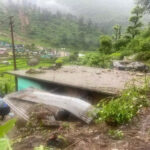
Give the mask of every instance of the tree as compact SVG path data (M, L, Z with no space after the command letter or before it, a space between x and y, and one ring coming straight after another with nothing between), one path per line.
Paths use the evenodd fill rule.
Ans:
M111 53L112 47L112 40L110 36L104 35L100 37L100 52L105 53L103 54L107 54Z
M142 18L143 12L143 8L139 7L141 6L136 6L131 13L132 15L129 20L131 24L132 25L129 25L127 29L127 33L129 34L130 38L132 38L132 39L137 35L140 33L140 29L142 26L142 24L140 20Z
M121 37L121 31L122 27L120 25L116 25L113 27L114 31L114 38L116 41L120 39Z
M30 44L25 45L25 49L32 50L30 51L35 51L37 49L34 43Z
M69 56L69 60L72 61L77 61L79 54L78 52L74 52L70 54L72 55Z
M139 5L141 5L144 10L150 12L150 0L136 0Z

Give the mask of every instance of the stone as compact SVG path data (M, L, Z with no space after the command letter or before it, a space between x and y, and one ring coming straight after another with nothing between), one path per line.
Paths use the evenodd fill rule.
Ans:
M113 64L113 68L120 70L130 71L134 71L147 72L149 71L149 67L143 63L139 62L124 61L114 61Z

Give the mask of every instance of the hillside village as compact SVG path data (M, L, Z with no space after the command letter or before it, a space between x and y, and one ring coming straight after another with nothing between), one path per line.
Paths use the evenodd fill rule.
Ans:
M150 0L128 0L124 1L114 0L81 0L79 1L69 0L0 0L0 150L150 150L150 27L148 18L150 14Z
M38 47L34 49L36 50L31 50L27 48L25 48L25 46L21 44L17 44L19 45L15 45L15 48L17 57L21 57L36 56L40 56L42 58L50 58L65 57L69 56L69 52L65 51L65 48L61 48L60 50L52 49L45 49L42 47ZM12 52L12 48L10 43L9 45L7 42L0 41L0 57L6 57L11 58L13 56Z

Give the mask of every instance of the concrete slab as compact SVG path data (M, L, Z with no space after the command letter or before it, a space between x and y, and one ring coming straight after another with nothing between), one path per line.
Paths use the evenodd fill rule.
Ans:
M33 79L39 81L45 81L43 82L58 84L70 87L74 87L76 88L88 90L102 93L111 94L117 94L124 89L126 84L131 81L139 78L144 77L144 74L135 72L123 71L106 69L77 66L65 66L60 69L56 70L47 70L43 73L35 74L27 74L25 70L11 71L7 73L21 77L24 77L29 79Z

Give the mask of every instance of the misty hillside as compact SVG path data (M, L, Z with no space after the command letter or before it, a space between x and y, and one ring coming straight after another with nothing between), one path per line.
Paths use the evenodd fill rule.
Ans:
M117 0L82 0L78 1L72 0L0 0L3 1L6 5L6 3L10 4L13 3L21 5L27 5L31 6L31 5L39 7L55 13L58 11L59 11L62 13L70 13L77 16L82 16L87 19L90 19L97 23L98 23L103 27L107 26L108 27L108 31L104 29L102 30L107 33L111 31L110 29L112 25L117 24L125 25L126 27L128 20L128 18L130 14L131 9L132 9L134 4L134 0L123 0L125 1Z
M112 27L116 24L120 24L124 27L126 27L128 23L128 19L130 11L133 6L133 1L131 0L122 1L118 0L85 0L76 1L72 0L27 0L0 0L1 5L0 14L0 20L3 21L7 16L13 15L15 20L15 32L21 36L29 38L39 43L43 43L48 46L57 47L64 47L76 49L90 50L97 49L99 45L99 38L101 34L112 34ZM6 23L4 22L0 27L1 31L8 31L8 22Z
M96 50L99 46L99 38L101 34L101 31L99 27L95 25L92 21L85 22L83 18L77 18L76 16L69 14L61 14L60 12L52 13L50 11L46 10L41 10L39 7L27 4L19 6L12 2L11 2L6 5L5 4L0 6L1 7L0 12L0 21L1 19L2 23L0 26L0 32L4 33L9 31L9 25L8 16L13 15L14 17L15 25L14 27L15 33L21 37L23 37L27 39L31 39L30 41L36 43L34 44L42 45L50 47L62 48L66 48L76 50Z

